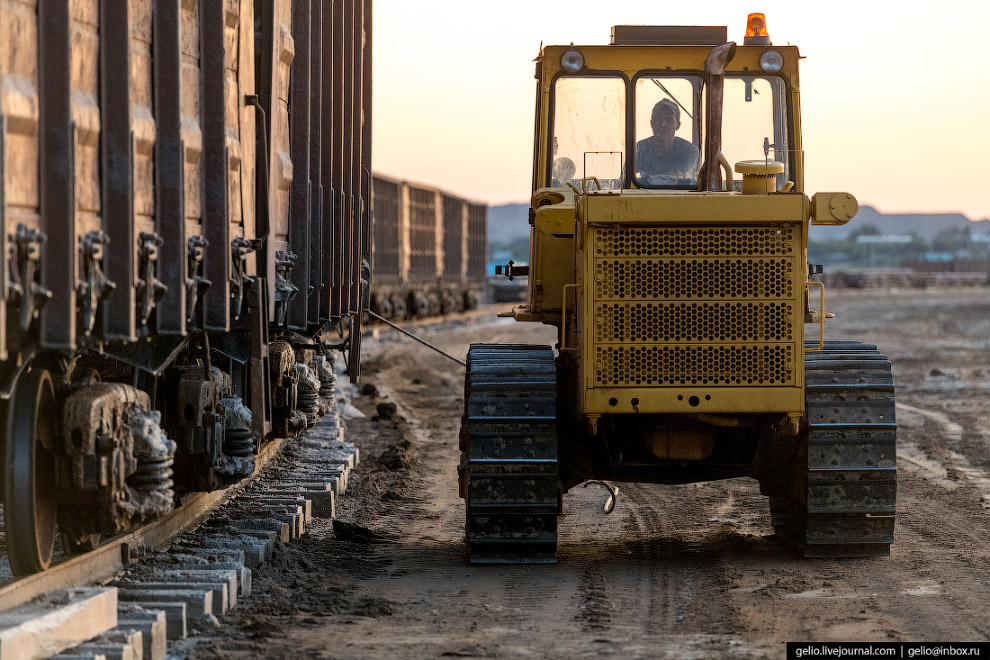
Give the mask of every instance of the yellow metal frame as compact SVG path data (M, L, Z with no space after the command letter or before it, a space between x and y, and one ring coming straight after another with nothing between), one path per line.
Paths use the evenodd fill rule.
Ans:
M631 81L641 70L703 71L711 46L569 45L543 47L537 62L538 110L534 177L538 188L532 196L532 224L528 304L514 312L516 320L560 325L560 352L578 356L578 414L593 419L609 413L785 413L795 417L804 413L804 323L809 286L820 286L821 308L818 350L824 345L824 287L819 283L809 283L805 266L809 224L842 224L855 214L856 200L846 193L819 193L811 200L804 192L804 166L800 104L799 50L792 46L772 46L784 59L779 74L789 80L790 146L795 153L790 183L778 193L744 195L737 193L628 189L604 191L589 190L591 178L584 178L580 185L543 188L552 160L548 137L552 112L551 95L555 77L561 73L561 55L572 49L583 54L586 67L580 75L600 73L621 74ZM747 342L747 346L788 344L793 360L788 384L771 386L707 385L596 386L592 362L594 353L594 283L585 281L594 276L591 233L595 227L611 225L623 227L764 227L789 225L801 233L792 254L791 291L785 302L792 305L794 317L789 342ZM739 46L725 73L729 75L761 71L759 61L767 46ZM568 289L575 289L574 335L568 329ZM731 170L724 161L720 164L731 181ZM731 342L709 342L705 345L721 346ZM649 300L656 305L667 300Z
M804 412L804 299L806 270L803 263L809 217L807 196L797 194L758 196L745 196L733 193L692 193L649 191L588 193L577 199L576 269L578 278L577 331L580 337L570 342L579 346L583 355L579 362L581 390L580 412L585 415L620 413L799 413ZM599 344L594 335L596 305L616 301L596 299L594 287L596 261L609 262L611 257L596 254L596 231L606 228L654 228L686 231L729 228L780 228L794 233L785 245L790 251L778 258L787 261L792 274L790 294L785 297L751 298L660 299L624 298L624 302L657 304L686 302L691 303L764 302L789 304L791 308L789 319L790 339L778 341L702 342L659 344L673 346L775 345L786 346L790 352L790 378L786 383L762 386L727 384L674 385L666 383L643 386L604 386L596 382L594 362L598 347L614 344ZM665 262L669 259L683 261L678 257L643 257L628 255L629 259ZM726 256L727 261L744 257Z

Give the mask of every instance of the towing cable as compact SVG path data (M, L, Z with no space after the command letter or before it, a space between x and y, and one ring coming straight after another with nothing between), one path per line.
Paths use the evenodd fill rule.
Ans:
M396 330L446 357L451 360L466 368L466 362L453 356L402 328L367 308L363 311L370 316L386 324Z

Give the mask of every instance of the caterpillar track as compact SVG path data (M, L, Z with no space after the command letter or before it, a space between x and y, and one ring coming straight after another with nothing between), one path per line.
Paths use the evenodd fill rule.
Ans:
M556 563L557 521L560 504L560 490L557 461L556 374L553 351L549 346L472 344L467 359L465 410L461 431L461 494L466 500L466 532L471 563Z
M771 513L776 533L803 552L806 557L864 557L889 555L894 533L896 489L896 431L894 390L890 362L875 346L853 341L827 341L823 350L806 353L806 400L808 431L806 451L800 451L793 464L794 477L802 483L803 502L771 496Z

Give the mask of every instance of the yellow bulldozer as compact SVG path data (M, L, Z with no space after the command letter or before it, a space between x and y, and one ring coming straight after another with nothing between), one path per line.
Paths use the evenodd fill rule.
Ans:
M797 47L772 45L763 14L751 14L742 46L728 41L726 27L615 26L608 45L543 47L536 61L536 106L530 264L501 267L506 276L528 275L528 302L512 311L515 320L557 326L557 346L473 344L468 353L461 434L460 493L466 501L466 533L472 563L555 562L563 493L587 480L675 484L741 477L755 478L769 501L775 533L807 556L884 556L893 541L896 488L894 391L889 360L873 344L824 340L824 287L813 279L822 267L807 263L808 226L846 224L859 208L848 193L805 193Z

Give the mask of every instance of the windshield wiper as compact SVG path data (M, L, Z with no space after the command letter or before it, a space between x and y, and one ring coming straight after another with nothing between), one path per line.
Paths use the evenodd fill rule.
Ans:
M683 110L692 121L694 120L693 116L689 110L661 83L659 79L655 78L652 78L653 82Z

